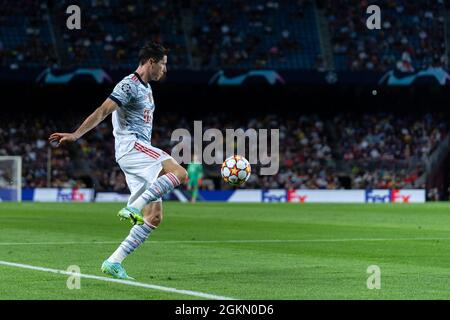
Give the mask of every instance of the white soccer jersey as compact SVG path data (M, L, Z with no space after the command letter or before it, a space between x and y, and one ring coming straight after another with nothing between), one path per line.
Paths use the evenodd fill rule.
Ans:
M119 105L119 108L112 114L113 134L115 138L115 156L117 161L134 147L136 141L141 141L147 145L151 145L151 140L153 113L155 108L151 88L149 84L144 82L136 72L127 76L118 83L109 97Z

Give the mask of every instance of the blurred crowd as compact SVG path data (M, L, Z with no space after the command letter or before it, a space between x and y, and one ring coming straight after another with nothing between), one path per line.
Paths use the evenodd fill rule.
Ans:
M4 123L0 127L0 156L9 155L22 155L22 183L24 187L78 187L92 187L99 191L107 191L128 192L124 177L114 160L114 142L110 126L106 122L101 124L90 133L81 139L75 144L69 144L64 147L57 147L48 143L48 137L51 133L63 130L68 131L74 130L82 121L81 117L73 115L65 120L50 119L46 117L28 117L23 115L14 120Z
M280 115L256 115L248 120L235 118L225 114L207 114L202 120L203 132L210 128L221 128L225 138L225 129L279 129L280 144L279 173L274 176L262 176L258 174L261 164L253 165L253 173L249 181L245 184L245 188L330 189L353 188L394 188L413 187L415 182L423 173L426 160L448 133L448 126L445 118L438 114L409 116L386 113L354 115L341 113L328 118L311 115L284 116ZM79 115L73 115L67 120L58 120L45 117L22 117L0 125L0 155L21 155L23 159L23 185L27 187L92 187L99 191L127 192L126 181L114 158L114 142L110 121L105 121L81 139L77 143L58 148L49 144L47 140L50 133L57 131L73 131L83 120ZM173 114L156 119L152 140L154 145L170 153L178 141L171 141L171 134L175 128L184 128L193 133L193 120ZM213 189L230 187L220 182L220 165L205 165L204 188ZM216 156L221 162L225 155L217 152Z
M50 37L48 26L49 11L46 2L42 2L30 0L12 1L4 0L0 0L0 23L1 27L0 38L0 66L7 66L12 69L16 69L26 66L40 66L57 66L57 57L53 42Z
M264 119L254 119L253 122L249 122L249 128L254 127L255 123L258 123L264 127L280 128L280 169L278 176L261 176L260 180L250 181L253 188L276 188L331 189L335 189L341 187L338 181L336 173L336 164L329 141L330 137L325 127L325 123L317 116L303 116L295 118L282 118L274 116L270 116L270 124L264 123Z
M40 2L28 0L12 1L0 0L0 65L15 69L25 66L72 66L117 68L136 65L138 48L147 40L159 41L170 49L170 68L177 69L207 70L222 68L279 68L324 70L325 64L321 42L328 41L331 48L337 70L363 71L367 70L384 71L395 68L404 72L411 72L433 67L446 67L445 0L424 1L384 0L375 2L382 8L381 30L369 30L366 25L368 1L352 0L317 1L317 7L312 0L295 0L287 2L277 0L253 1L233 0L229 1L207 0L144 1L124 0L119 3L111 0L83 0L79 4L82 10L82 25L80 30L70 30L65 27L69 16L66 12L67 4L63 2ZM330 38L320 39L318 17L323 18L329 30ZM316 8L324 8L324 15L318 14Z
M423 172L423 165L429 156L448 133L448 126L443 116L438 114L426 114L420 118L410 115L400 115L385 113L378 114L364 114L359 117L342 114L334 118L334 125L339 133L339 147L344 161L351 164L354 178L353 183L354 188L365 188L370 185L379 188L403 188L414 182Z
M225 67L245 66L252 68L259 68L266 67L269 62L280 63L286 60L287 55L293 53L298 55L302 53L299 37L292 35L295 23L303 18L303 11L306 5L312 2L303 0L293 1L290 8L286 3L272 0L262 1L246 1L238 0L226 1L196 0L192 2L197 11L193 18L194 23L189 36L192 47L193 64L195 68L209 69L219 65ZM288 23L284 24L281 20L281 15Z
M375 3L365 0L335 0L333 1L324 1L332 40L333 51L339 68L348 70L361 71L368 70L385 71L394 67L403 72L411 72L432 67L441 67L446 66L445 29L445 11L444 0L422 1L390 0L379 1ZM381 29L370 30L366 26L366 19L370 16L364 12L370 4L376 4L381 8Z
M111 1L94 0L83 3L84 12L88 17L81 30L62 30L62 37L68 60L75 65L106 66L112 68L136 63L136 54L144 41L151 39L162 43L170 49L170 67L175 68L212 69L218 66L229 67L245 63L247 67L264 67L269 60L283 59L286 53L299 52L299 43L291 34L288 26L280 28L279 13L282 9L278 1L270 0L264 2L235 0L230 1L192 0L189 6L183 7L183 1L123 1L120 6L115 6ZM294 18L301 18L305 0L293 1L296 9L288 15ZM67 17L61 4L56 20L63 24Z
M137 64L137 54L144 41L152 40L164 43L171 51L171 67L176 68L186 65L186 49L184 43L181 12L177 7L177 1L139 1L127 0L121 1L120 5L114 4L108 0L84 1L81 5L84 15L82 28L78 30L70 30L66 28L61 30L61 36L64 46L63 53L72 65L82 65L113 68ZM57 23L65 24L67 17L64 3L60 3L55 11Z
M56 124L63 125L64 122L59 120L56 123L52 120L43 117L39 118L27 117L25 116L8 122L2 122L0 129L0 156L14 155L22 156L22 173L23 185L27 187L39 187L56 186L61 187L74 185L74 177L70 174L72 167L72 163L67 149L58 149L53 151L51 162L52 167L51 178L51 185L47 185L48 169L47 165L48 153L48 146L47 139L48 133L56 129Z

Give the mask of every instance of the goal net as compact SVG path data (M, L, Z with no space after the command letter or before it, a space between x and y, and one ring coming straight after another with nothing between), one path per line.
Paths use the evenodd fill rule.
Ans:
M0 201L14 201L21 202L22 196L22 187L21 183L22 169L22 158L19 156L0 156Z

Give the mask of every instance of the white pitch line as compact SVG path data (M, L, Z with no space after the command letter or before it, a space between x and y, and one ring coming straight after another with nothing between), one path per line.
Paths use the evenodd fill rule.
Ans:
M205 243L287 243L322 242L355 242L359 241L363 242L366 241L370 242L377 241L435 241L439 240L446 241L450 240L450 237L435 238L419 237L414 238L359 238L325 239L264 239L244 240L246 239L238 240L151 240L144 243L144 245L149 245L153 243L158 244L180 244L184 243L188 244ZM119 241L96 241L94 242L0 242L0 246L29 245L90 245L119 244Z
M92 279L102 281L109 282L138 287L157 290L161 291L174 293L215 300L236 300L233 298L188 290L182 290L174 288L132 281L110 278L103 277L92 275L77 273L54 269L22 264L4 261L0 261L0 265L20 268L46 272L65 275L70 276L78 276L82 278Z
M28 242L0 242L0 246L4 246L23 245L85 245L106 244L120 244L120 241L102 241L104 242L98 241L100 242Z

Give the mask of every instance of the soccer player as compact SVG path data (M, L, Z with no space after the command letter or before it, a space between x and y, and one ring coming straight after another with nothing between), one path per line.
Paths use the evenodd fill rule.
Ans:
M187 180L187 171L169 155L163 151L151 145L151 138L153 114L155 107L151 88L148 82L160 80L167 73L167 50L160 44L150 42L141 48L139 55L139 65L135 72L125 77L117 84L109 97L91 115L87 117L77 130L71 133L52 133L48 140L62 144L75 141L97 125L112 113L113 134L115 138L115 158L126 178L131 194L126 207L121 209L118 214L121 220L128 220L134 225L126 238L109 258L104 261L101 268L102 272L121 279L130 279L122 265L122 261L131 253L139 247L159 225L162 219L162 197Z
M188 185L187 184L188 190L192 191L191 192L191 203L195 203L198 196L198 191L200 183L201 185L201 180L203 176L203 169L202 165L199 161L198 163L198 159L195 155L193 160L193 162L188 165L187 170L189 178Z

